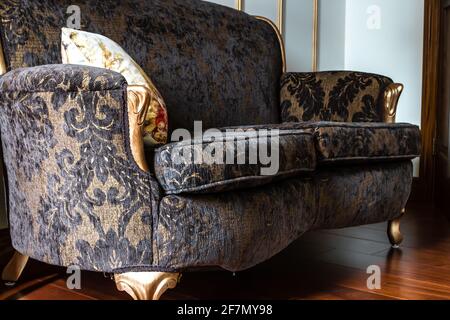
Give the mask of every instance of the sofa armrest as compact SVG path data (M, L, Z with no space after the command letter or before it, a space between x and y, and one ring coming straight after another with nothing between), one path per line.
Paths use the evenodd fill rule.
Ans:
M11 232L14 247L21 253L52 264L63 265L75 264L90 270L94 267L106 272L152 262L152 224L156 216L160 195L159 185L146 166L145 158L139 159L132 144L141 139L138 134L141 113L147 94L139 88L128 87L125 80L120 74L104 69L70 65L48 65L31 68L18 69L5 74L0 80L0 122L4 159L8 174Z
M392 119L392 111L398 100L401 85L393 84L392 80L384 76L369 73L346 71L332 71L328 72L304 73L285 73L281 80L281 110L282 121L287 122L318 121L357 122L383 122L388 113Z
M105 69L71 65L48 65L32 68L24 68L9 72L0 80L0 91L8 97L15 93L40 95L44 94L51 95L53 109L59 110L62 105L70 99L87 104L82 106L87 112L103 112L96 109L95 101L83 101L83 93L120 92L126 93L126 99L122 101L121 109L127 109L128 123L124 120L122 126L129 129L129 135L128 139L132 155L141 170L149 172L144 153L143 140L143 130L144 118L151 101L151 92L143 86L127 86L126 80L119 74ZM120 121L120 119L108 119L112 121ZM95 122L95 118L89 118Z

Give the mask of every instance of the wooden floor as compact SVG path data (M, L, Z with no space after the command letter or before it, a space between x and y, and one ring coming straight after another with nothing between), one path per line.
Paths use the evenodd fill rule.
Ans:
M218 271L186 273L177 288L166 293L162 299L357 299L450 299L450 224L443 214L424 205L414 205L409 208L401 226L406 239L401 249L391 250L385 233L386 223L348 229L313 232L305 235L286 250L269 261L247 271L235 274ZM74 291L67 289L65 285L66 279L65 269L46 265L32 260L28 265L20 282L13 288L0 285L0 299L130 299L127 295L116 290L113 281L101 273L82 272L82 290ZM369 290L366 284L368 276L366 270L369 265L379 265L382 271L382 290ZM8 237L3 236L0 243L0 268L4 266L11 254Z

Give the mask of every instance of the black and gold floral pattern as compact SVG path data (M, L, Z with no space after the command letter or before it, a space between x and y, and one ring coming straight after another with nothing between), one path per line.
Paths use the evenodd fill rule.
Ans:
M216 145L218 141L205 139L201 141L192 140L169 144L155 151L154 171L160 184L167 194L196 193L207 193L233 190L270 184L277 180L286 179L293 176L303 175L317 171L320 164L332 164L365 163L408 160L418 157L420 153L420 131L417 126L404 124L363 123L303 122L272 125L233 127L242 131L279 130L279 171L275 175L267 176L261 176L261 168L267 166L259 164L253 165L247 161L239 165L235 155L234 164L221 164L195 163L192 158L187 161L176 163L172 160L185 149L189 156ZM236 150L239 142L246 141L245 155L249 154L249 138L243 136L234 140L231 149L219 142L217 149L225 155L229 149Z
M163 198L160 207L160 218L156 233L157 245L159 252L157 264L179 269L218 265L230 271L244 270L268 259L282 250L308 230L315 229L345 227L382 222L399 216L408 199L412 182L412 163L408 161L404 162L367 166L343 167L323 169L311 177L291 179L257 188L213 195L171 195Z
M0 122L4 159L8 173L10 228L13 245L21 253L52 264L67 266L75 264L86 270L109 272L142 271L172 271L209 266L219 266L232 271L242 270L270 258L309 229L341 227L379 222L399 217L410 193L412 181L412 164L408 159L418 153L418 128L405 125L379 127L367 125L344 126L300 121L380 122L379 95L391 81L385 77L352 72L339 72L308 74L286 74L282 80L282 114L279 109L282 62L278 39L270 26L241 12L199 0L108 0L2 0L0 4L0 33L9 72L0 79ZM291 177L262 186L258 183L223 185L220 180L255 174L255 168L204 169L203 183L218 183L214 194L164 194L154 176L140 170L130 153L125 80L119 74L102 69L67 65L44 65L60 63L60 28L66 25L68 5L80 5L83 30L103 34L120 44L153 78L167 103L173 128L192 128L194 120L203 120L203 128L264 124L258 128L303 132L298 135L286 135L282 160L284 170L314 168L313 174ZM319 166L325 162L349 157L366 158L359 165ZM157 154L156 166L165 165L172 145L168 145L166 154ZM163 173L160 179L163 185L173 176ZM266 125L280 122L280 117L293 123ZM218 192L242 187L246 190Z
M218 266L234 271L246 269L274 255L306 231L313 228L344 226L378 222L397 217L405 204L410 192L412 176L411 161L322 169L307 176L292 178L260 187L211 195L168 195L160 201L159 186L154 178L137 167L129 151L125 98L126 84L120 75L104 69L65 65L47 66L16 70L0 78L0 117L5 161L9 178L11 235L14 247L23 254L53 264L66 266L77 263L82 269L110 272L164 270L171 271L200 266ZM321 126L315 124L295 123L254 127L258 129L275 128L291 133L285 136L294 139L285 145L298 149L293 157L304 157L298 143L308 142L312 145L311 135ZM33 133L17 140L17 135L30 127ZM44 147L38 149L32 142Z
M185 141L169 144L155 151L154 172L160 184L167 194L223 192L229 190L234 190L268 184L276 180L283 179L304 173L310 173L316 169L316 155L312 131L308 129L290 130L286 129L274 132L273 138L277 140L276 151L278 155L277 158L273 157L271 164L261 163L258 153L260 149L268 151L269 155L271 151L271 138L261 138L256 130L249 131L251 127L242 128L242 133L234 132L232 136L219 139L209 139ZM219 163L195 162L194 154L201 154L205 149L220 154ZM275 164L279 170L272 175L263 175L261 170ZM178 156L186 151L186 161L176 161ZM250 163L250 153L258 158L254 163ZM253 132L254 136L249 136L248 132ZM231 153L233 158L227 157ZM245 163L240 163L242 158ZM271 130L265 133L270 134Z
M362 123L337 123L324 122L318 123L315 129L316 145L318 156L318 161L322 163L334 163L380 161L404 160L413 159L420 156L421 148L421 142L420 131L418 126L407 124Z
M282 121L288 122L311 121L359 122L381 122L380 98L387 86L392 83L391 79L378 75L359 72L335 72L301 73L286 73L281 79L281 103Z
M194 120L202 120L204 128L251 124L262 124L279 122L279 80L282 73L282 63L281 52L277 36L270 25L233 9L199 0L41 0L1 0L0 5L0 31L8 69L61 63L61 28L66 27L69 16L66 12L70 5L80 6L82 30L103 35L117 42L151 77L167 104L171 130L182 128L192 129Z
M10 210L11 234L14 247L21 252L34 258L54 264L63 265L77 264L84 269L105 271L140 265L152 266L152 236L153 214L158 203L159 189L157 182L149 175L139 170L130 156L126 131L125 107L126 83L119 74L102 69L65 65L57 65L15 70L2 77L0 83L2 111L0 115L4 157L8 172L10 195Z

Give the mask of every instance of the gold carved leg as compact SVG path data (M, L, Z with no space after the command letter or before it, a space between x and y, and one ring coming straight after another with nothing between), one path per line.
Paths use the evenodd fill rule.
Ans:
M14 285L14 284L20 277L24 269L29 258L28 256L25 256L16 251L13 256L9 262L3 270L2 275L2 280L6 282L6 285Z
M124 291L130 295L134 300L158 300L166 290L175 288L181 276L179 273L149 272L129 272L131 273L115 274L114 278L118 291Z
M402 209L402 214L399 218L389 221L388 225L388 229L387 231L390 243L391 243L394 249L398 249L403 240L403 235L401 234L400 227L400 223L401 219L405 213L405 209Z

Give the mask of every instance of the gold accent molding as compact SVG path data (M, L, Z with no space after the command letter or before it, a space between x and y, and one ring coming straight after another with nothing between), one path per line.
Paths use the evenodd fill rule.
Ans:
M6 63L5 59L2 45L2 41L0 37L0 75L2 75L6 73L7 71Z
M280 34L284 34L284 1L282 0L278 0L277 9L277 23Z
M145 155L143 139L144 132L143 128L145 123L145 119L152 102L152 93L146 86L130 85L127 89L128 119L129 117L129 128L130 146L132 154L136 162L140 169L146 172L149 172L149 167L146 160Z
M313 22L312 43L312 71L317 73L318 69L318 48L319 26L319 0L313 0Z
M269 24L274 30L277 35L279 42L281 50L282 59L282 63L283 73L285 73L287 68L286 65L287 65L286 60L286 53L284 41L282 36L278 28L275 23L271 20L265 17L261 16L253 16L257 19L265 22Z
M29 257L22 254L16 251L15 251L13 256L9 262L3 270L2 275L2 280L8 282L13 283L17 282L21 275L28 261Z
M243 9L243 0L235 0L235 6L237 10L242 11Z
M130 295L135 300L159 300L166 290L175 288L182 276L178 273L150 272L129 272L131 273L115 274L114 278L118 291L124 291Z
M383 108L382 112L382 116L383 122L388 123L395 123L399 98L400 98L402 91L403 93L404 85L397 83L389 85L386 89L384 93L382 106Z
M403 236L401 233L400 228L400 224L401 218L405 215L406 211L407 210L403 209L399 218L389 221L388 225L388 229L387 231L389 240L392 245L394 249L399 248L400 245L403 241Z

